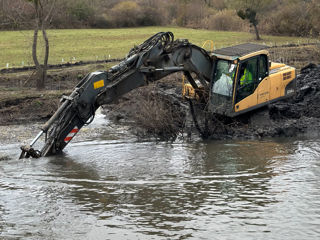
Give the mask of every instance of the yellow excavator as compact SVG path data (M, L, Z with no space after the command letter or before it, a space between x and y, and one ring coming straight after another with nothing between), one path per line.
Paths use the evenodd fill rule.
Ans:
M276 63L269 61L269 52L266 50L268 46L249 43L246 43L213 51L210 55L215 65L209 93L209 108L212 112L227 116L232 117L248 112L284 98L292 96L295 92L296 86L296 69L281 63ZM183 84L183 96L194 99L199 99L198 93L190 84Z
M295 68L276 63L270 63L268 51L266 46L248 43L209 52L200 47L190 43L185 39L174 40L172 32L160 32L151 37L141 44L131 49L125 60L105 71L97 71L89 74L80 81L69 96L62 96L61 105L56 112L42 127L40 132L29 145L21 147L22 152L19 158L41 157L61 152L85 124L89 124L93 119L96 110L102 105L111 103L118 98L134 89L155 81L175 72L182 72L189 83L184 89L185 96L189 92L196 96L196 101L204 101L211 113L232 117L248 112L284 98L291 96L295 93L295 83L296 73ZM44 133L45 135L44 145L40 150L36 150L32 147Z

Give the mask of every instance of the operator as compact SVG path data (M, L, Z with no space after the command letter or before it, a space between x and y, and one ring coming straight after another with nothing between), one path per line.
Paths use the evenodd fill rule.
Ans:
M213 91L213 93L217 93L223 95L231 97L232 95L232 89L234 73L235 66L234 65L230 66L226 61L219 61L217 67L217 76L219 76L215 83L214 84L212 89Z
M249 64L246 62L242 64L240 74L241 78L240 76L240 85L241 87L247 85L251 84L253 81L252 73L249 70L247 65Z

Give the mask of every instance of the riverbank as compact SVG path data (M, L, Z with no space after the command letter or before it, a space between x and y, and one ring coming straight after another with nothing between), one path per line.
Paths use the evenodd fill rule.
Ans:
M0 125L21 124L30 122L41 121L43 122L50 118L59 106L59 101L62 95L69 95L74 87L87 73L103 69L107 69L116 63L100 63L98 64L89 64L80 66L77 64L49 70L46 84L46 89L39 91L35 89L35 82L34 78L35 72L33 69L25 71L18 70L18 71L13 70L6 72L2 72L0 75Z
M134 90L114 103L104 108L104 112L115 124L126 124L131 126L132 131L139 136L150 136L164 140L173 140L180 136L199 135L198 129L203 138L223 139L238 138L257 138L283 136L294 136L298 134L313 133L319 132L320 109L317 105L320 88L319 82L320 66L311 65L303 69L297 79L298 92L295 98L273 104L266 108L233 119L214 116L209 119L209 127L205 126L204 116L199 109L197 113L199 121L199 127L195 127L189 108L189 103L181 98L181 74L175 74L148 86ZM51 69L48 74L48 79L46 83L47 89L43 91L38 91L34 89L33 71L24 71L1 73L0 78L0 125L21 124L33 122L44 122L51 117L58 107L61 96L68 95L73 88L87 73L101 69L108 69L113 63L103 64L75 65L58 69ZM315 46L289 46L270 50L272 60L276 61L279 55L283 56L283 61L298 69L309 60L317 61L317 52L312 50Z

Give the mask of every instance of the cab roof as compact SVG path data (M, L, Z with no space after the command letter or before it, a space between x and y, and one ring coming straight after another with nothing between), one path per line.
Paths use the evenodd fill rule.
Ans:
M245 43L243 44L237 45L229 47L218 49L214 51L213 52L212 54L218 57L226 56L232 60L239 58L252 53L267 49L269 47L265 45L262 45L250 43Z

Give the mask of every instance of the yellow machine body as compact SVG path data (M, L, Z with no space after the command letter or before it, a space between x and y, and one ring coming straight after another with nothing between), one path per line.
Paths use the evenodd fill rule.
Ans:
M296 75L296 69L281 63L271 63L269 60L269 54L264 45L250 44L243 44L218 50L212 54L215 64L215 68L210 88L209 99L209 107L212 112L232 117L248 112L284 98L291 96L295 93L296 89L295 83ZM251 81L245 82L246 77ZM226 89L227 84L230 88Z
M246 110L251 110L249 109L256 108L266 105L267 103L274 102L285 97L291 96L295 91L294 89L286 90L287 85L296 79L296 72L295 68L288 66L284 64L275 63L271 63L271 67L269 69L270 75L264 78L259 84L253 93L239 102L235 103L234 110L235 113L241 113Z
M185 83L187 84L183 84L182 89L182 96L186 98L195 99L197 98L196 92L195 90L190 83Z

